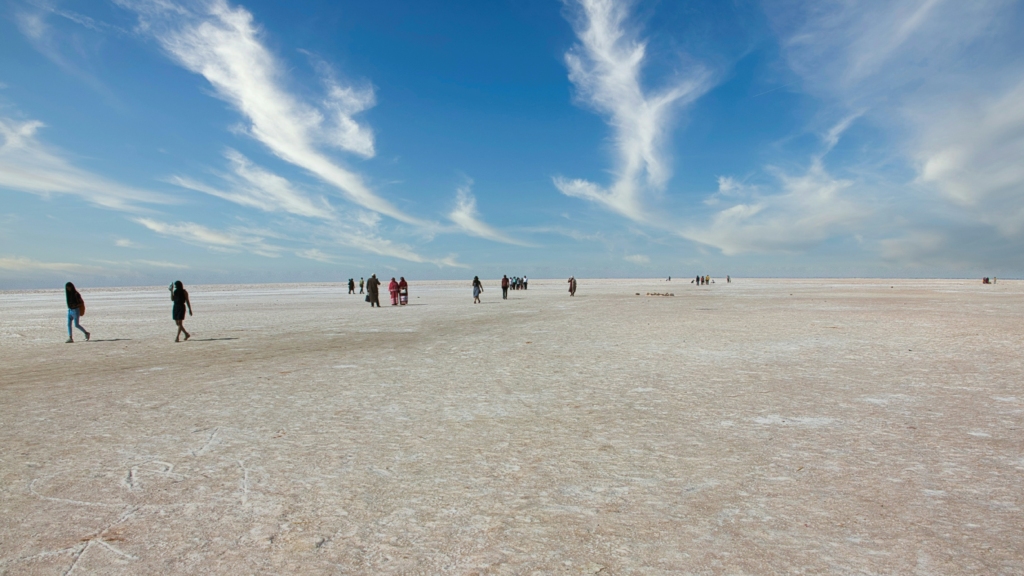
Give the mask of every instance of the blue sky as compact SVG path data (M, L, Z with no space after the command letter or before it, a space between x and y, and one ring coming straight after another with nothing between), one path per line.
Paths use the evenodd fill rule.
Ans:
M125 0L78 2L10 0L0 17L0 288L45 287L71 279L85 285L338 280L375 273L424 279L525 274L532 277L663 276L1022 276L1024 266L1024 2L1005 0L830 0L698 1L532 0L458 1L402 0L307 2Z

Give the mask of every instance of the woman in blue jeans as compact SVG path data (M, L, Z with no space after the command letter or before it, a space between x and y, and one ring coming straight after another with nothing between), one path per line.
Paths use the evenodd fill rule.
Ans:
M68 315L67 326L69 337L66 343L73 343L72 324L84 333L87 341L90 339L90 333L81 326L79 321L80 317L80 310L84 304L82 297L71 282L67 282L65 287L66 293L66 301L68 309Z

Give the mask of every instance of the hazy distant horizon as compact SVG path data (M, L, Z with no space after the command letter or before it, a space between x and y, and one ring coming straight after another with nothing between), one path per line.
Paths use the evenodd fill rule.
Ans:
M848 277L764 277L747 276L743 277L731 276L733 283L748 280L813 281L890 281L894 282L909 281L959 281L976 282L980 285L983 277ZM230 283L216 282L186 282L186 286L197 287L278 286L298 286L337 285L343 289L349 277L339 280L326 280L263 282L234 282ZM168 284L90 284L75 282L77 288L81 290L96 289L131 289L148 288L166 290ZM644 282L667 282L667 277L590 277L575 275L576 279L585 285L586 281L618 280ZM43 291L51 290L60 292L64 290L63 282L56 284L32 286L0 287L0 292ZM468 289L473 275L462 278L434 279L405 277L414 286L418 283L465 283ZM533 277L526 275L535 288L548 287L554 282L560 287L568 277ZM690 277L672 276L671 282L690 285L696 274ZM486 286L490 283L495 283L501 280L501 276L493 277L479 276ZM726 276L712 276L717 283L726 284ZM1018 281L1022 278L1006 277L995 277L1000 281ZM391 279L391 274L386 275L378 274L378 278L385 282ZM360 278L368 278L369 274L354 277L357 285ZM402 274L395 274L397 279Z

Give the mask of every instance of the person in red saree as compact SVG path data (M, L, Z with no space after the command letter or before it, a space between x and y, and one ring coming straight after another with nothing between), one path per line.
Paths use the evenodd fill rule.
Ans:
M400 303L402 305L408 304L408 284L404 277L401 277L398 284Z
M399 286L397 282L393 276L389 284L389 291L391 299L391 305L398 305L399 291Z

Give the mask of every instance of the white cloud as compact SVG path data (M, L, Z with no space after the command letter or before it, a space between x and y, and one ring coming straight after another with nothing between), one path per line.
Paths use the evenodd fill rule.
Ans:
M747 184L731 176L719 176L717 180L718 184L718 191L705 199L704 204L713 206L717 205L723 201L738 197L746 194L748 195L757 191L756 187Z
M726 255L752 252L792 251L808 248L848 229L869 214L865 207L847 197L844 192L853 185L852 181L835 179L825 171L820 159L815 158L807 172L800 177L778 173L783 192L772 195L763 195L752 189L746 201L716 212L707 226L692 226L683 230L681 236L718 248Z
M335 261L332 257L316 248L301 250L295 252L296 255L302 258L327 263L335 263Z
M635 39L635 33L627 28L627 3L613 0L578 0L580 15L574 26L579 42L565 56L570 79L577 88L580 101L606 116L613 131L617 155L615 181L608 189L586 180L555 177L554 184L564 194L598 203L635 221L648 221L651 217L644 205L644 198L650 191L661 191L671 175L671 169L665 157L664 140L675 111L698 98L710 88L709 73L698 67L673 82L666 88L651 94L640 83L647 45Z
M874 149L896 149L918 174L901 203L901 210L921 235L908 238L932 238L938 216L953 226L988 225L1004 238L1024 232L1024 168L1019 158L1024 157L1024 62L1019 32L1022 24L1018 0L863 0L855 3L842 0L765 0L766 9L782 39L786 60L812 94L822 98L836 115L853 109L879 128L887 142L874 142ZM884 253L906 253L903 240L883 244ZM931 194L916 197L923 190Z
M638 265L646 265L650 263L650 258L645 255L637 254L635 255L628 255L624 257L624 260Z
M537 234L555 234L570 238L577 241L601 241L606 239L601 232L594 232L586 233L576 229L566 228L558 226L537 226L524 228L524 231Z
M94 74L90 72L90 59L94 57L102 44L102 37L94 33L111 30L119 31L117 28L76 13L58 9L45 2L33 2L30 6L19 8L14 12L14 20L19 30L37 51L67 73L78 78L105 97L108 101L116 102L116 98L110 90L100 82ZM89 35L85 35L52 26L49 21L50 15L55 15L95 32Z
M300 216L323 219L331 219L335 217L335 212L324 198L314 199L298 190L286 179L255 165L244 156L235 150L229 149L224 154L230 164L233 174L222 176L230 186L230 190L222 190L183 176L176 176L169 179L170 182L182 187L219 197L238 204L259 209L268 212L283 212Z
M838 143L843 134L853 123L857 119L864 114L864 110L862 110L851 114L842 119L828 130L827 133L822 137L826 147L825 153L832 150Z
M881 256L888 260L903 262L914 262L938 254L945 242L943 235L933 232L924 232L916 231L897 238L889 238L881 240L879 244Z
M0 257L0 269L14 271L48 271L71 272L96 272L98 268L75 263L43 262L21 257Z
M922 120L921 136L916 146L920 182L936 186L942 195L980 221L995 226L1004 236L1017 235L1024 227L1024 116L1024 80L1018 85L996 97L981 98L944 110L939 122Z
M514 238L492 227L480 219L476 207L476 201L471 191L469 183L457 189L456 208L447 216L460 229L470 235L502 243L523 246L530 246L530 244Z
M440 266L467 267L464 265L456 262L452 256L439 259L433 259L422 256L409 246L405 244L381 237L372 231L364 230L333 229L327 233L330 241L370 253L417 263L430 263Z
M439 266L455 267L458 268L467 269L471 268L468 265L458 262L456 254L451 254L446 257L434 261L435 264Z
M125 248L137 248L138 246L136 243L129 239L124 238L120 238L115 241L115 246Z
M806 86L813 92L838 98L844 103L878 104L875 98L897 96L893 91L917 90L924 82L948 80L951 68L976 65L967 54L973 42L994 32L993 23L1014 0L974 0L967 2L944 0L865 0L857 2L842 0L765 0L766 11L782 38L784 54L791 67L804 78Z
M728 255L749 252L795 251L809 248L833 236L850 231L853 225L867 217L870 212L863 203L850 197L847 190L855 185L854 181L834 179L824 168L823 159L838 143L842 135L862 113L853 113L842 119L822 135L824 150L812 157L808 170L801 176L792 176L773 169L780 183L782 192L767 195L763 188L747 184L729 176L719 176L718 191L705 200L705 204L712 206L728 203L734 204L713 214L709 225L687 227L681 232L681 236L718 248Z
M164 261L142 260L136 260L137 263L152 267L160 268L177 269L188 269L190 266L169 262Z
M222 251L230 251L245 250L255 254L267 257L279 257L282 249L276 246L266 244L262 237L241 232L214 230L196 223L186 222L175 224L164 223L148 218L134 218L135 222L162 236L174 237L188 243Z
M43 122L35 121L18 122L9 118L0 117L0 135L3 139L0 149L0 187L18 191L42 195L57 194L68 194L78 196L95 205L122 211L141 212L140 203L170 204L170 199L163 195L122 185L74 166L57 152L43 145L36 137L36 132L43 126Z
M368 157L374 154L372 133L352 116L373 104L372 89L346 87L329 78L327 94L320 107L305 102L286 87L286 76L283 67L262 41L261 32L248 11L241 7L233 7L224 0L211 0L199 3L195 10L157 0L118 0L119 4L135 11L140 17L140 29L154 36L169 55L183 67L204 77L213 87L217 96L233 106L248 119L247 132L283 160L306 170L339 190L352 202L403 222L428 227L432 224L406 214L372 191L358 174L340 166L318 147L323 144Z

